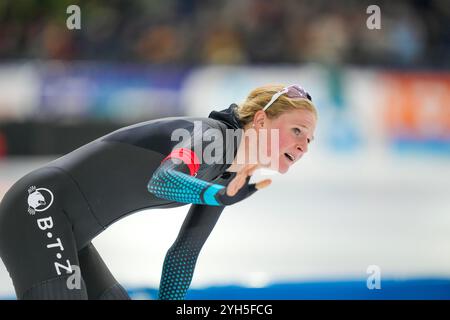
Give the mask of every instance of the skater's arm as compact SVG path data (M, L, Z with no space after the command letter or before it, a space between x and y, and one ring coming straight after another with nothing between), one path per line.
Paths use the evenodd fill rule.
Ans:
M159 290L158 299L165 300L183 300L191 283L197 259L201 249L214 227L224 208L223 206L214 206L192 205L175 241L168 251L164 261Z
M154 173L148 184L148 191L158 197L179 202L217 206L230 205L242 200L252 194L257 190L257 186L253 183L249 184L250 176L253 171L249 166L245 171L238 173L235 179L226 187L205 181L195 177L200 167L198 159L194 151L186 148L173 150L169 156L164 159L159 167Z

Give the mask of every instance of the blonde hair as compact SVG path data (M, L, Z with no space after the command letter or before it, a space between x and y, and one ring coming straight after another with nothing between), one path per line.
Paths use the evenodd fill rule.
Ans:
M256 112L263 109L265 105L269 102L274 94L282 90L286 86L278 85L268 85L259 87L252 90L244 102L238 105L236 112L239 119L243 124L244 126L252 122ZM317 120L317 112L315 107L309 99L299 98L289 98L283 93L265 112L270 119L276 118L286 111L294 110L296 109L307 110L313 113Z

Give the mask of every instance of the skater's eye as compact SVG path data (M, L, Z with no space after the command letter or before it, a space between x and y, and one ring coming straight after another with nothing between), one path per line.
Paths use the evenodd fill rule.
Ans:
M298 128L293 128L294 134L299 135L301 134L301 130Z

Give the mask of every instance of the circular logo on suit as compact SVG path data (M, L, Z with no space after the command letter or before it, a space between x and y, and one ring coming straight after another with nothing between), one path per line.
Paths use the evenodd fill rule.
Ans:
M45 188L37 188L33 186L28 189L28 200L27 198L28 206L28 211L32 216L37 212L42 212L48 209L52 204L54 199L54 195L49 189Z

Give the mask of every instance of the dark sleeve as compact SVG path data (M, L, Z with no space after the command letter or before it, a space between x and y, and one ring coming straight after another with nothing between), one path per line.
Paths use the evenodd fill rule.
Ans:
M249 183L249 177L247 183L232 197L227 195L225 186L203 180L201 178L207 171L212 176L219 175L223 167L224 156L229 150L221 143L217 144L223 148L219 151L219 157L220 163L213 161L204 161L212 159L204 159L201 151L206 150L209 142L208 133L198 135L194 132L186 141L188 142L175 145L170 154L162 161L160 166L156 169L147 185L148 191L157 197L183 203L187 203L217 206L231 205L245 199L256 191L255 183ZM209 137L214 136L210 132Z
M161 164L153 174L147 186L149 192L160 198L171 200L184 203L200 204L214 206L221 206L216 197L218 192L226 187L196 178L197 174L200 169L200 162L197 156L193 150L186 148L180 148L174 150L163 160ZM207 169L207 164L203 164L203 170Z
M183 300L190 285L198 256L203 245L212 231L224 208L223 206L214 206L192 205L187 216L184 221L177 238L167 253L164 261L160 284L158 299L165 300Z

